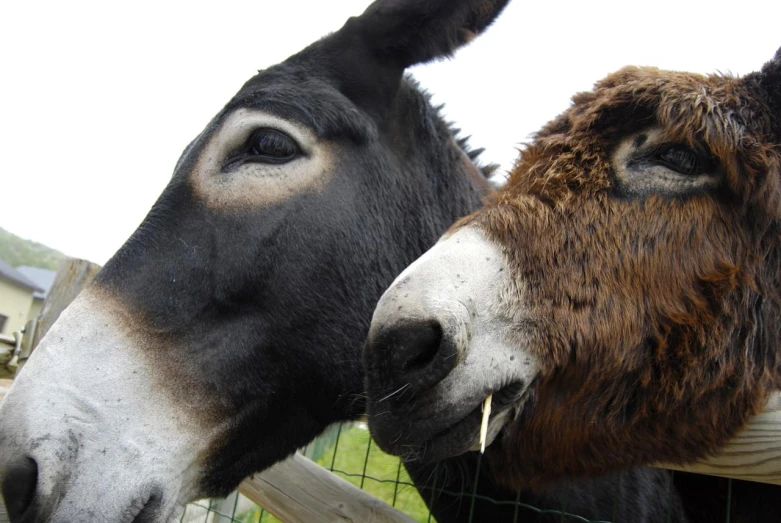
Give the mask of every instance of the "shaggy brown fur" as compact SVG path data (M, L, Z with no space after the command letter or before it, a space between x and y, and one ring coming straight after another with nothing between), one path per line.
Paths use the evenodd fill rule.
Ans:
M740 79L721 75L707 76L634 67L624 68L595 85L595 90L575 96L571 108L545 127L523 152L506 186L491 205L458 224L476 224L507 253L515 278L525 284L508 307L524 311L524 322L534 324L529 349L542 361L542 373L530 403L489 452L494 472L505 484L522 487L658 462L685 463L715 452L762 408L770 391L781 389L781 352L778 328L781 323L781 112L781 49L762 71ZM661 126L666 142L707 150L717 161L721 176L719 186L683 196L656 193L628 196L620 191L610 157L620 140L651 126Z

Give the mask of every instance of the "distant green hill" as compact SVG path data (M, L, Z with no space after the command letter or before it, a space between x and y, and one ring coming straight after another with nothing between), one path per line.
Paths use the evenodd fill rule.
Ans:
M66 257L63 253L36 242L24 239L0 228L0 258L15 267L23 265L57 270L60 260Z

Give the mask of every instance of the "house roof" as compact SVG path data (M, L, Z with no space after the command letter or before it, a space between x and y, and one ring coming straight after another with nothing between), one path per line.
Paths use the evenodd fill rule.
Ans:
M44 299L47 295L52 285L56 275L56 271L54 270L29 266L20 266L15 269L31 281L38 286L40 290L34 292L34 298L39 299Z
M5 279L25 288L35 291L41 291L44 290L35 283L3 260L0 258L0 278Z

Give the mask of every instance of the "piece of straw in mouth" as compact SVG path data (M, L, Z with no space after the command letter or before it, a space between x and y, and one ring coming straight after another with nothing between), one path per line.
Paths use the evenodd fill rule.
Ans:
M488 428L489 418L491 410L492 394L489 394L485 399L483 403L483 408L482 421L480 429L480 438L481 454L484 453L487 436L487 432Z

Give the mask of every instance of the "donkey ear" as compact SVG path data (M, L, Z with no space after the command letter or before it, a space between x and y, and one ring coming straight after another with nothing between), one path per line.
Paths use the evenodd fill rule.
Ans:
M456 49L468 43L487 28L497 17L510 0L377 0L360 16L349 21L361 32L364 42L379 55L391 60L403 68L437 58L451 56Z
M381 118L389 106L400 84L404 69L412 65L451 55L456 49L464 45L488 27L510 0L376 0L362 15L349 19L341 29L305 50L303 54L312 58L346 96L369 113Z
M776 108L781 108L781 48L779 48L776 53L773 59L764 65L760 73L761 78L760 82L768 97L773 103Z
M781 48L779 48L775 54L774 58L765 64L760 71L746 76L746 81L750 89L758 91L760 96L764 99L770 108L771 112L773 130L779 140L781 140Z

